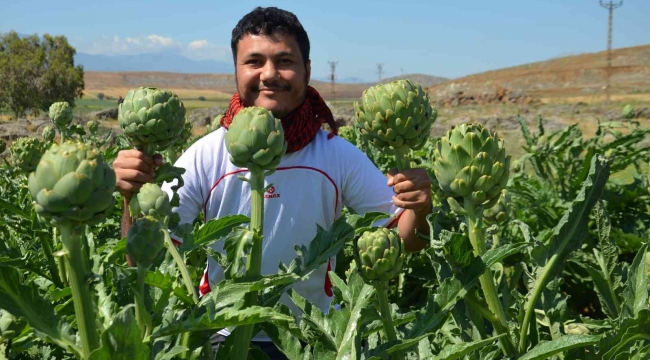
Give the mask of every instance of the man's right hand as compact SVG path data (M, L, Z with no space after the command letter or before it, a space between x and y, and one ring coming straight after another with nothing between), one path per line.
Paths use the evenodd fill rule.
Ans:
M151 157L135 149L121 150L114 161L113 166L116 176L116 188L125 198L130 199L133 193L137 193L143 184L153 182L155 175L155 169L163 164L162 156L157 154Z

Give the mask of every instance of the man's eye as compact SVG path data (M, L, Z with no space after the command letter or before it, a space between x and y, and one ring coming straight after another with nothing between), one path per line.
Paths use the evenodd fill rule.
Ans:
M245 64L255 65L260 63L260 61L258 60L252 59L247 61L246 60Z

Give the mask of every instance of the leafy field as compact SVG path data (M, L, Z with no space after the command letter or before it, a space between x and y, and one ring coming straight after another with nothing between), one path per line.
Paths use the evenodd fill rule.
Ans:
M648 120L628 118L616 122L597 117L586 107L572 125L556 126L542 116L531 122L509 112L505 144L480 125L453 124L454 112L466 112L468 124L480 122L473 108L441 109L436 125L446 129L406 156L408 165L427 169L432 180L433 211L429 218L429 245L420 252L405 254L397 275L383 284L368 282L360 259L359 240L384 213L356 214L350 209L330 228L321 230L310 245L296 249L296 261L279 266L277 275L251 275L245 267L255 243L263 240L252 226L252 218L236 215L220 219L196 219L193 224L178 225L169 211L175 201L152 190L132 211L141 217L126 237L120 231L125 199L103 187L118 151L132 147L127 137L80 126L63 127L64 136L86 144L66 145L66 151L54 153L62 142L60 138L15 141L7 159L0 160L0 327L0 355L10 359L173 359L207 359L236 358L237 338L245 330L263 330L289 359L645 359L650 350L650 316L648 240L650 236L650 199L647 166L650 156ZM462 130L513 155L487 149L479 156L466 144L467 158L488 156L490 169L509 164L509 173L489 170L479 161L466 165L503 179L503 188L487 205L475 178L475 191L456 197L444 183L465 176L462 169L453 175L440 154L452 125L457 138ZM330 273L334 290L332 309L324 314L290 288L337 253L336 270ZM359 148L384 172L398 165L394 156L371 145L356 127L343 127L340 135ZM229 276L199 300L196 287L209 257L216 258ZM204 133L187 127L181 141L163 154L171 162ZM237 327L215 357L209 343L210 335L222 328ZM170 180L183 171L168 165L158 171L157 183ZM277 301L284 292L303 315L299 324L288 307ZM98 177L86 182L63 179L63 171ZM82 99L77 108L90 109L105 107L105 101ZM163 227L183 236L183 245L175 246ZM214 252L208 245L223 240L225 253ZM260 350L251 347L248 358L266 359ZM187 100L186 107L199 107L212 101ZM247 303L252 293L259 294L254 307ZM102 168L101 177L87 168ZM606 111L622 111L617 103ZM102 217L85 209L101 209ZM83 161L60 154L73 154Z

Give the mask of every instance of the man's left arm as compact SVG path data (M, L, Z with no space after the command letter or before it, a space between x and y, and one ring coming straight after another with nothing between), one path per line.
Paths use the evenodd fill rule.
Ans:
M431 182L425 169L408 169L398 173L394 170L390 171L387 175L388 180L387 185L393 187L394 194L393 199L394 204L399 207L405 209L400 218L397 225L400 237L404 240L405 250L409 252L414 252L423 249L429 242L422 237L427 237L430 231L426 217L431 211L432 204L431 195Z

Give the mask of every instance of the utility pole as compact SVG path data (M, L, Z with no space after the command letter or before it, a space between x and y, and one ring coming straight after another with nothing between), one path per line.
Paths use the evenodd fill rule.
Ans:
M379 82L381 82L383 74L383 63L377 63L377 71Z
M612 61L612 39L613 17L613 10L622 6L624 1L620 1L617 3L610 1L607 3L600 0L600 6L608 10L609 15L608 18L608 31L607 54L606 84L605 92L606 94L606 102L610 103L611 87Z
M338 65L338 61L328 61L328 64L329 62L331 72L329 78L331 82L331 90L333 97L335 94L335 86L336 74L335 74L337 63Z

